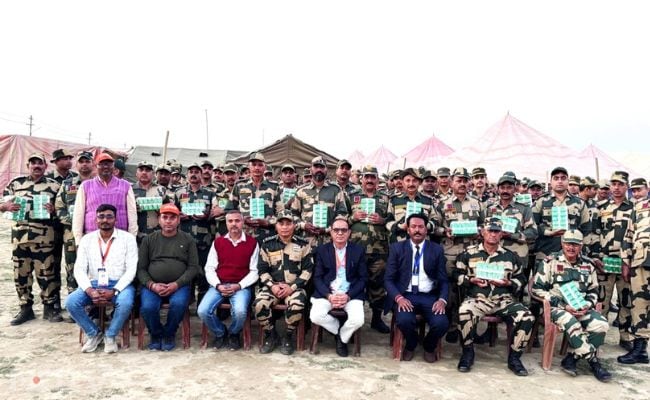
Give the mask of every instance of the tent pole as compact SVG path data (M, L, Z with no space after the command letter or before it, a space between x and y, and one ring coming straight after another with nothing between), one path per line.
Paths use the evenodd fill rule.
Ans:
M594 157L595 164L596 170L596 181L599 182L600 182L599 171L599 165L598 158L596 157Z
M167 152L169 135L169 131L167 131L166 134L165 138L165 142L163 150L163 163L166 163L167 159Z

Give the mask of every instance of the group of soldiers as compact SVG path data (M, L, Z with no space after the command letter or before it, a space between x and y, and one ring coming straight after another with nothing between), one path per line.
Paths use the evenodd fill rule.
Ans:
M468 322L477 316L477 311L501 293L498 285L482 281L483 290L468 290L464 285L476 278L478 263L494 258L484 249L482 229L498 218L500 227L499 260L515 260L508 276L519 282L508 290L513 300L523 301L531 277L533 289L547 294L558 282L577 281L582 292L603 306L602 316L618 308L616 321L620 334L620 345L629 352L618 360L623 363L647 363L648 322L650 295L650 203L647 182L642 177L630 180L626 172L616 171L609 181L598 183L594 178L571 176L563 166L553 169L548 185L506 172L491 185L485 168L440 168L435 171L410 168L381 175L372 164L355 171L346 159L337 162L333 179L328 179L328 166L324 157L315 157L301 175L292 164L281 165L277 182L262 153L251 153L246 166L216 165L207 160L183 166L173 160L156 166L146 160L138 163L132 189L137 202L137 241L159 228L156 209L145 208L143 199L159 198L162 203L174 203L181 211L180 229L190 234L196 241L200 265L204 265L215 237L226 234L225 215L229 209L239 209L244 217L246 234L257 238L262 255L280 245L275 230L278 215L292 214L301 245L313 247L330 241L329 228L338 215L349 219L352 241L364 246L369 275L367 298L372 313L371 328L383 333L391 331L381 317L386 297L383 278L390 243L408 239L406 218L413 213L426 216L429 239L443 246L450 281L458 284L446 307L450 320L447 342L463 340L464 352L477 328ZM29 175L14 178L4 190L0 211L20 213L18 198L28 199L25 213L12 228L14 274L21 310L11 323L16 326L33 318L32 272L40 286L45 318L53 322L63 321L60 297L62 261L66 268L68 293L77 287L72 273L77 249L71 225L79 185L94 176L94 156L86 151L75 155L61 148L52 154L53 171L46 173L48 161L41 153L28 156ZM539 306L527 296L531 314L518 319L523 330L514 349L519 350L529 339L534 317L539 317ZM583 265L576 274L566 274L565 235L567 243L580 241L581 251L569 264ZM580 329L568 329L572 348L580 349L586 337ZM43 206L51 218L36 218L35 195L48 195ZM203 276L196 283L199 301L209 286ZM576 351L569 354L575 359L593 355L593 351ZM476 305L459 307L466 296L474 296ZM300 280L300 274L288 274L289 279ZM471 367L468 350L464 369ZM612 303L616 292L619 305Z

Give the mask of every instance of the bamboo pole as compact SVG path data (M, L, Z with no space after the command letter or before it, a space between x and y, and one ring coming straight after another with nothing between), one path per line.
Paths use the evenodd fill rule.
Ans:
M166 134L165 138L165 142L163 150L163 163L166 163L167 159L168 140L169 138L169 131L167 131Z

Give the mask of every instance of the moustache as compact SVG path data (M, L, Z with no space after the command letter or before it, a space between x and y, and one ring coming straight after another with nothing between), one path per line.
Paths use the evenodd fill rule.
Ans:
M315 172L317 173L313 174L313 179L320 182L325 180L325 173L321 172Z

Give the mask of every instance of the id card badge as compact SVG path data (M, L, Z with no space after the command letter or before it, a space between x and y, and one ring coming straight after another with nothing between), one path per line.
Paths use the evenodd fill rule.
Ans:
M419 274L412 274L411 285L412 286L419 286Z
M101 287L108 287L109 283L109 279L108 274L106 268L99 268L98 271L98 286Z

